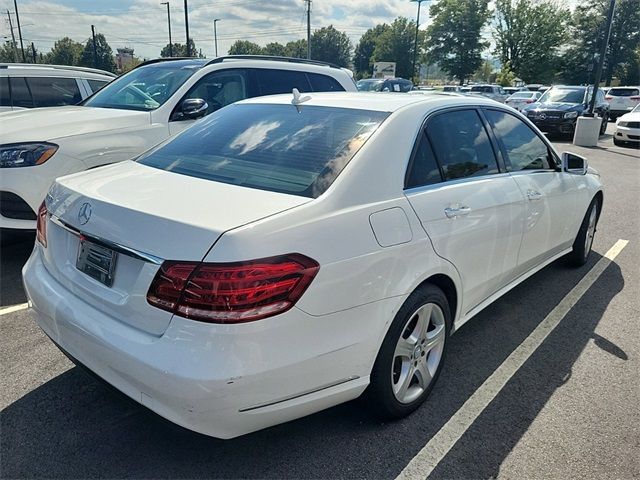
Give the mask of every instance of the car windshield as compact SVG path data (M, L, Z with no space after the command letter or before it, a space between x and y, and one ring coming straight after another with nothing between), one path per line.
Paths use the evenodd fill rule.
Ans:
M183 62L165 62L167 63L154 64L137 68L110 83L84 102L84 106L95 107L148 111L154 110L166 102L181 85L201 66L191 63L185 65Z
M471 91L474 92L491 93L493 92L493 88L490 86L473 86L472 88L471 86Z
M384 80L361 80L357 82L357 87L359 91L381 91L383 86Z
M264 104L242 104L228 106L212 114L172 140L151 151L138 159L140 163L168 171L218 182L271 191L316 198L327 189L354 155L389 114L385 112L342 108Z
M544 93L539 100L540 103L565 103L578 104L583 103L585 95L585 89L560 89L552 88Z

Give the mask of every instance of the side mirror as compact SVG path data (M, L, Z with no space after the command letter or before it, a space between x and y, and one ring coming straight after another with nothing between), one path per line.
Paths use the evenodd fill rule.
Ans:
M561 157L562 161L562 171L573 174L580 175L584 175L587 173L588 165L586 158L576 154L569 152L563 152Z
M193 120L202 117L207 113L208 105L206 101L200 98L190 98L185 100L180 104L179 112L175 119L178 120Z

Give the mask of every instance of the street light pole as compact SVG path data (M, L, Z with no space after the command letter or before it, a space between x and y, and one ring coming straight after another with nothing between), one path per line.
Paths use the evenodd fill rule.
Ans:
M166 5L167 9L168 30L169 40L169 57L173 57L172 44L171 26L170 9L170 4L167 0L167 2L162 2L161 5Z
M214 22L214 35L215 53L215 57L218 57L218 47L217 34L216 23L222 19L215 18L213 24Z
M416 79L416 68L417 54L418 42L419 26L420 18L421 4L423 0L410 0L418 3L418 7L416 24L414 44L413 60L412 69L412 76Z
M188 14L188 4L187 0L184 0L184 8L185 20L186 42L186 55L187 57L191 57L191 50L189 40L189 35Z
M610 36L612 25L613 16L616 0L611 0L608 12L606 23L604 29L604 36L598 61L597 69L595 75L592 94L590 101L588 112L585 116L594 116L594 110L597 91L599 87L605 58Z

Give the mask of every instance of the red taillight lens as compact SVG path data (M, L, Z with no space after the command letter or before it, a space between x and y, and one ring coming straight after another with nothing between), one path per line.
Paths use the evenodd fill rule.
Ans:
M303 294L319 270L319 263L298 253L244 262L222 263L164 262L153 281L147 295L148 302L152 305L190 319L216 323L236 323L252 321L275 315L290 309Z
M630 99L633 100L640 100L640 96L631 96Z
M535 101L531 99L527 99L526 98L525 103L529 104L534 102Z
M43 201L38 210L37 217L37 231L36 240L40 243L45 247L47 246L47 219L48 213L46 205L44 201Z
M612 100L613 98L613 96L608 95L604 97L606 98L604 99L608 100Z

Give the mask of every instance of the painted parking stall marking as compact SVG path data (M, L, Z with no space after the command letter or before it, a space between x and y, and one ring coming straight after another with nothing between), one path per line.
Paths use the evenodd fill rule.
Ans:
M544 319L536 328L485 381L463 405L418 453L398 476L396 480L424 479L430 475L435 468L513 376L551 333L629 242L620 238L596 264Z
M6 307L0 308L0 316L1 316L29 308L29 304L27 303L23 303L21 304L13 305Z

